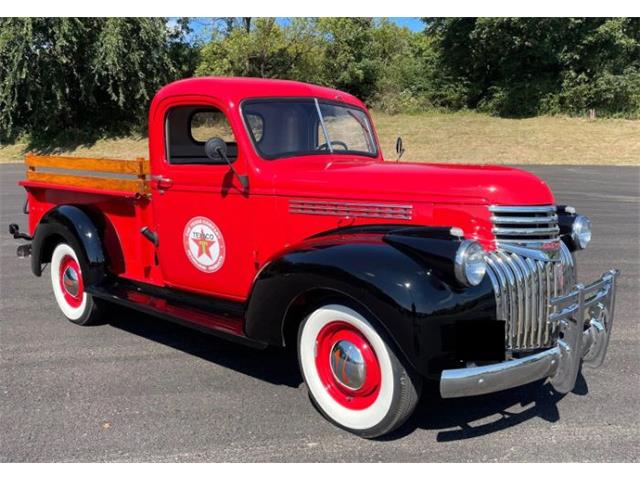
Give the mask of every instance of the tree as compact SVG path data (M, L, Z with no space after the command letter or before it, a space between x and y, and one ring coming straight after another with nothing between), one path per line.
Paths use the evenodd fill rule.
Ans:
M192 29L203 20L144 18L0 18L0 141L6 142L25 132L35 137L48 137L62 133L125 133L146 123L147 106L155 91L171 80L194 75L230 75L293 79L335 87L352 93L372 105L390 112L417 111L435 107L449 109L472 108L504 116L524 116L560 113L582 115L593 108L600 116L640 117L640 18L425 18L425 32L414 33L387 20L364 18L296 18L284 23L273 18L215 17L207 21L206 35L202 28Z
M166 19L150 18L0 18L0 138L7 140L27 131L38 137L54 135L69 130L97 131L125 129L146 123L146 111L150 100L157 89L177 76L178 70L171 59L169 34Z
M379 72L377 68L373 45L373 38L374 22L372 18L329 18L321 18L318 22L318 28L326 43L325 52L322 64L327 79L333 87L344 90L365 100L371 99L374 94Z
M449 18L445 19L426 19L426 35L434 37L438 57L439 71L452 84L463 85L466 106L505 116L528 116L543 113L583 113L587 109L595 108L606 114L622 113L635 116L640 112L639 83L640 56L639 19L561 18Z
M371 57L375 62L376 77L374 90L371 105L391 113L408 112L424 110L433 106L433 100L431 95L433 88L433 49L427 36L417 34L386 19L383 19L376 23L372 31Z
M295 79L320 83L322 51L322 46L315 32L313 19L294 19L289 25L279 26L274 18L259 18L248 31L245 24L241 27L236 26L230 33L220 36L202 48L200 64L196 70L196 75L248 76L253 77Z
M199 55L201 47L201 40L197 38L193 38L194 31L189 17L183 17L176 20L175 24L169 27L168 38L168 53L172 64L176 71L176 78L185 78L193 76L196 69L199 63Z
M572 19L569 25L572 38L577 39L559 55L562 66L561 82L561 91L547 99L545 108L552 112L558 111L581 114L591 109L605 115L640 116L640 18L625 18L597 19Z

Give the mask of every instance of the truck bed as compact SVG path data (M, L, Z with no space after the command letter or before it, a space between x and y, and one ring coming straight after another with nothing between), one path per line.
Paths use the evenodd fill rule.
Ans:
M110 267L114 274L132 280L155 284L159 282L159 270L156 264L153 245L139 233L143 226L155 230L151 206L148 160L140 158L131 160L26 155L26 179L18 183L27 191L27 206L29 217L29 233L34 236L36 227L49 211L59 205L74 205L86 212L103 231L105 247L110 258Z
M101 158L88 158L57 156L39 156L28 154L25 158L25 164L27 168L26 176L27 180L20 183L25 187L29 185L34 186L39 185L47 188L66 187L71 190L110 193L116 195L144 195L149 193L149 185L147 179L149 172L149 161L143 158L139 158L132 160L124 160Z

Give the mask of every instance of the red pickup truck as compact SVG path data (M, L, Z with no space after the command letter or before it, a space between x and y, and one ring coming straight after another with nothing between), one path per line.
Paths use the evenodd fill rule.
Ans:
M363 103L345 92L296 82L237 78L198 78L175 82L158 91L149 112L149 161L27 156L27 179L19 183L27 190L28 235L12 224L11 233L30 242L17 248L19 256L31 256L33 273L39 277L48 263L54 296L64 316L81 326L97 322L112 302L260 348L289 345L297 349L300 368L313 403L326 418L345 429L365 437L378 437L400 426L413 411L425 380L436 380L443 398L484 394L548 378L560 393L572 391L581 364L596 367L603 363L613 322L616 269L587 286L576 283L575 252L586 247L591 238L590 221L570 207L557 205L547 185L530 173L507 167L425 164L384 160L371 119Z

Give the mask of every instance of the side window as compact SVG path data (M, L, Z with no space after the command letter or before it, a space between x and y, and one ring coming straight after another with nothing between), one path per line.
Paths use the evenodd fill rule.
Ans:
M213 107L197 106L179 106L170 109L166 117L165 132L167 160L172 164L213 164L224 163L224 160L212 161L205 155L204 146L207 140L214 137L221 137L227 145L227 156L233 162L237 157L237 144L228 121L223 112Z

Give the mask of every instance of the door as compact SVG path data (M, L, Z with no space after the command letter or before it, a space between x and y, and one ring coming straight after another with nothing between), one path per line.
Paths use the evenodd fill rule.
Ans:
M240 300L247 296L255 269L253 269L253 242L251 236L249 208L250 197L223 159L211 160L205 155L204 142L213 137L221 137L227 145L227 156L239 172L246 172L246 156L238 148L236 138L222 107L213 101L201 101L173 104L164 110L164 154L162 159L153 159L152 198L159 244L158 251L160 266L165 283L169 286L190 291Z

